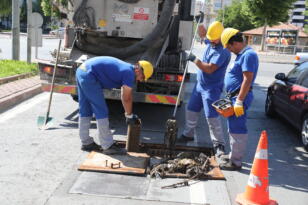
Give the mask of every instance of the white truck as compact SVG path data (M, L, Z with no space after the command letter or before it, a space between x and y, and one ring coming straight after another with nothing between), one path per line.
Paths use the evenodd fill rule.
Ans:
M75 78L75 72L77 68L82 61L95 56L111 56L119 58L130 63L134 63L141 59L150 61L154 66L154 75L145 83L137 83L134 92L134 102L140 102L166 104L172 105L176 103L179 87L182 80L185 66L185 59L186 55L185 50L189 50L191 45L193 36L195 0L73 0L68 16L68 24L66 28L64 40L64 49L61 49L60 60L56 74L54 92L71 94L75 100L78 99ZM39 61L40 77L42 81L42 87L45 92L50 90L54 61ZM104 94L106 99L120 99L120 89L105 89Z

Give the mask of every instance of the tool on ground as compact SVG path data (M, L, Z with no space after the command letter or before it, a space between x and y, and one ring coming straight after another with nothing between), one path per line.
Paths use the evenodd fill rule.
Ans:
M180 86L174 110L172 118L167 120L166 125L165 139L165 143L170 151L173 149L176 142L177 136L177 130L178 132L177 126L177 122L175 118L176 116L177 110L181 96L183 87L187 72L188 68L188 62L186 62L182 80ZM197 21L197 23L194 35L188 56L192 53L192 50L196 39L196 35L198 31L198 28L200 23L203 18L201 17L197 19L195 15L194 18L196 23ZM201 10L202 12L204 8L202 8ZM200 15L204 14L200 12ZM202 7L204 7L204 3Z
M234 115L234 110L232 104L232 102L228 99L224 98L226 99L220 99L214 102L212 105L216 110L219 114L226 118L230 117L230 116Z
M279 204L274 200L269 199L269 189L268 166L268 142L267 135L266 131L262 131L258 145L255 155L252 168L249 177L245 192L237 195L236 200L239 204L246 205L252 205L250 204L259 205L275 205Z
M61 39L60 39L57 52L55 65L54 66L52 79L50 91L49 101L47 111L45 116L39 116L37 120L37 124L39 129L46 129L51 122L52 122L53 118L49 116L51 104L53 92L54 88L55 78L58 62L59 54L60 53Z
M139 141L140 135L141 123L141 119L139 118L136 122L135 124L128 124L127 134L127 138L126 147L127 152L138 152L139 150Z

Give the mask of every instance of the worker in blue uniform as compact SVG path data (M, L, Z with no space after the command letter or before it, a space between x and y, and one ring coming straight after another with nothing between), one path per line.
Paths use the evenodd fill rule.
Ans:
M220 96L223 90L224 80L224 76L231 57L230 52L222 46L220 39L222 31L224 30L223 24L215 20L209 27L206 35L208 42L205 49L202 62L193 54L189 54L188 60L194 62L199 69L197 73L197 80L189 100L186 111L186 121L184 130L182 135L177 141L183 142L193 140L200 112L203 108L204 112L209 128L209 130L216 156L218 157L225 153L225 143L221 121L217 112L213 107L212 103L220 99ZM199 35L205 32L205 30L199 31Z
M137 116L132 113L132 101L133 86L135 81L145 81L150 78L153 72L153 67L150 62L142 60L134 65L113 57L102 56L92 58L86 61L78 67L76 74L79 102L79 133L82 145L81 149L85 151L99 150L106 154L116 154L123 153L126 151L121 149L114 143L112 135L109 128L108 109L104 98L103 89L121 88L121 99L125 112L126 122L134 124L138 120ZM90 122L94 113L97 122L98 136L100 142L100 146L94 142L93 138L89 136Z
M224 162L220 164L220 168L226 170L240 170L242 165L242 160L244 156L248 138L248 133L246 124L247 118L247 111L252 102L253 98L252 86L256 78L259 64L258 56L254 50L246 44L242 34L239 30L232 28L226 28L223 32L221 38L222 43L227 49L236 54L236 58L227 71L225 78L225 90L232 101L235 114L227 119L228 129L230 140L230 144L231 152L227 155L222 156L221 158Z

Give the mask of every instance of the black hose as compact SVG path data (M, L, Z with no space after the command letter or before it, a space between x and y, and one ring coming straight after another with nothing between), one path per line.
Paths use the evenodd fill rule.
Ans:
M74 14L73 19L73 21L75 25L75 27L87 27L93 29L97 28L96 27L95 22L95 10L91 7L86 7L88 0L83 0Z
M88 39L87 31L78 33L78 38L76 42L76 46L81 50L87 52L97 55L103 55L112 56L124 59L130 56L133 56L146 51L147 49L151 47L162 38L166 36L166 32L168 32L168 28L173 12L176 0L165 0L163 5L163 9L161 13L160 12L160 17L157 24L151 33L141 40L126 47L119 47L117 48L113 46L109 46L104 43L100 43L101 39L96 39L95 44L90 38Z

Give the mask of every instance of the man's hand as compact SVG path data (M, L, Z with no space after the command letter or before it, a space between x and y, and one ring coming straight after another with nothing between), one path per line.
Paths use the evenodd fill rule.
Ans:
M195 63L199 60L198 59L193 53L190 53L187 58L187 60L191 61Z
M243 101L241 101L237 99L236 98L236 102L234 104L234 112L236 116L237 117L239 117L245 114L244 113Z
M133 125L140 124L140 119L136 114L132 114L130 115L125 115L126 119L126 124L129 125Z
M205 12L199 11L199 15L196 15L195 18L197 23L200 23L204 21L204 13Z
M207 31L203 24L200 24L198 27L198 33L199 37L203 40L202 41L205 39Z

